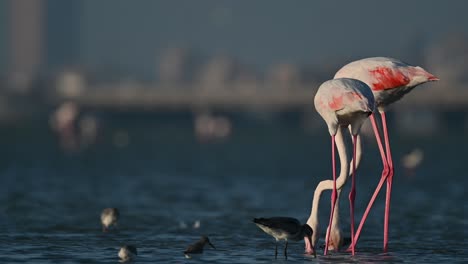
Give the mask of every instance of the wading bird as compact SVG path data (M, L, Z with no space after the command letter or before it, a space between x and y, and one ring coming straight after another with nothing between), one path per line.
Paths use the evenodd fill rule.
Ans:
M367 84L371 89L374 95L376 107L381 115L382 126L384 135L385 151L384 149L374 114L370 116L374 132L378 145L383 164L383 169L380 180L362 218L356 233L352 239L352 243L350 249L354 248L366 219L373 204L385 181L386 183L386 194L384 224L384 234L383 249L385 253L388 248L388 239L390 204L392 185L394 170L388 133L385 109L388 105L400 99L418 85L428 82L440 80L436 77L419 66L413 66L396 59L384 57L374 57L358 60L350 63L344 66L335 74L334 78L352 78L357 79ZM359 145L361 140L358 140ZM360 146L357 150L360 151Z
M299 220L289 217L272 217L270 218L254 218L253 222L266 233L274 237L277 242L281 240L285 240L284 256L287 260L287 254L288 240L292 240L297 241L304 239L305 245L305 249L307 254L312 254L316 257L315 249L312 247L311 238L313 232L310 226L306 224L302 225ZM278 243L276 243L275 252L275 258L277 258L278 248Z
M333 227L334 214L338 192L335 165L335 143L338 150L341 165L340 178L339 176L340 184L346 182L348 171L348 159L346 153L346 147L343 140L343 130L350 125L350 130L353 137L353 160L356 160L356 141L362 125L369 115L373 113L375 104L373 95L368 85L358 80L346 78L342 78L327 81L320 86L314 99L314 104L317 111L325 121L331 136L332 148L332 161L333 185L331 199L331 210L330 214L329 227ZM311 214L307 223L312 227L314 233L318 233L318 203L320 197L317 197L322 191L318 188L314 194L314 199ZM351 226L351 237L354 238L354 210L355 188L355 178L353 173L351 189L349 196L350 204ZM325 248L324 253L326 255L328 251L330 237L332 228L328 228ZM318 234L314 238L314 247L318 238ZM355 162L353 162L353 172L355 172ZM352 252L354 256L354 246Z
M104 208L101 214L101 221L103 232L107 232L112 226L117 226L117 223L120 216L119 210L116 208Z
M120 262L131 262L135 260L137 255L137 250L135 246L131 245L124 245L119 251L118 255L120 259Z
M204 246L207 244L211 246L214 249L216 249L214 245L210 242L208 237L206 236L202 236L197 242L193 244L188 246L186 250L184 252L185 257L187 258L191 258L190 254L199 254L203 253Z
M355 158L350 163L349 167L347 166L344 160L348 160L346 150L341 147L344 146L343 136L344 130L339 129L335 138L336 144L337 145L340 158L341 167L340 174L336 181L337 194L337 198L335 206L335 211L338 213L334 213L330 233L330 238L328 246L328 250L333 250L337 251L344 245L350 243L351 239L350 237L343 238L340 226L339 209L339 200L342 187L344 186L348 179L347 175L351 176L352 172L349 168L353 165L355 159L356 167L359 163L362 156L362 147L360 143L360 134L356 138L356 151ZM316 188L314 193L311 214L307 223L312 226L314 232L312 240L314 247L319 239L319 231L318 210L320 198L323 192L327 190L333 190L334 183L333 180L324 180L319 183ZM328 226L326 234L328 234ZM328 241L328 236L326 238ZM351 129L350 132L352 134Z

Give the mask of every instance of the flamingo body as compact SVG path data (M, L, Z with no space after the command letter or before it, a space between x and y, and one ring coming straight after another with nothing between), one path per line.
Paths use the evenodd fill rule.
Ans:
M375 98L376 105L381 115L383 134L383 139L385 143L385 150L374 115L370 116L373 128L377 141L384 168L382 172L381 179L378 184L362 218L351 245L353 250L358 239L364 223L375 200L382 187L385 182L387 187L385 203L384 232L384 239L383 248L386 253L388 246L388 239L390 204L392 185L394 170L386 120L385 107L400 99L417 86L424 83L439 80L437 77L418 66L413 66L396 59L385 57L374 57L358 60L350 63L344 66L335 74L335 78L354 78L364 82L371 88ZM358 166L359 160L357 160L356 168ZM358 151L362 151L359 145ZM356 155L360 157L361 153ZM356 141L360 144L359 140Z
M418 66L412 66L397 59L385 57L372 57L354 61L344 66L335 74L334 78L352 78L357 79L365 83L371 88L375 98L376 106L380 108L384 107L400 99L418 85L426 82L439 80L438 78Z
M351 125L352 133L357 134L363 122L374 110L374 97L369 87L363 82L358 80L347 78L342 78L338 79L335 79L324 82L319 88L314 99L315 108L325 121L329 129L330 135L335 135L339 125L346 126Z
M346 127L350 126L350 130L353 137L353 160L356 160L356 148L357 136L364 121L373 113L375 105L374 96L369 86L363 82L355 79L347 78L339 78L324 82L319 88L314 99L315 108L325 121L332 139L332 160L333 182L333 189L331 198L332 204L330 214L329 227L327 232L327 236L324 254L326 255L330 244L330 239L334 245L330 248L338 248L341 243L341 234L338 223L338 213L334 214L338 196L337 181L335 166L335 143L337 143L342 169L339 176L340 186L345 183L348 174L346 150L342 137L342 133L338 133ZM321 184L327 184L322 181L319 185L314 194L314 202L311 214L308 221L313 228L314 232L318 233L317 207L316 200L318 201L322 188ZM349 195L351 220L351 236L354 237L354 211L355 189L355 178L353 173L352 178L351 190ZM315 245L317 235L313 237L313 245ZM355 171L355 161L353 164L353 171ZM354 255L354 242L353 244L352 254ZM335 141L337 134L338 142ZM337 232L331 232L332 229Z

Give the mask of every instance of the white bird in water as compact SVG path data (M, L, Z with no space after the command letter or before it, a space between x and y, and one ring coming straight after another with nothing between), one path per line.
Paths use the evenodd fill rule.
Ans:
M331 200L331 209L326 242L324 253L326 255L328 251L331 235L335 235L330 231L339 231L339 227L333 228L333 219L337 218L339 214L334 214L336 203L337 205L338 192L335 165L335 143L338 150L341 165L341 169L339 178L340 182L340 190L346 181L348 174L348 161L346 153L346 147L343 140L342 130L349 126L353 139L353 160L356 161L356 155L357 137L364 122L374 111L374 97L369 86L359 80L346 78L340 78L327 81L322 84L319 88L314 99L314 104L317 111L327 124L329 132L331 136L332 148L332 164L333 184ZM322 190L314 192L314 202L308 223L312 228L314 232L318 233L318 201ZM355 189L355 162L353 162L352 184L349 196L350 203L351 227L351 237L354 238L354 211ZM318 234L314 238L313 243L314 247L318 238ZM335 241L337 248L342 241ZM351 253L355 254L354 246ZM340 232L337 236L341 237ZM321 187L319 183L318 189Z
M135 260L137 255L137 250L135 246L131 245L125 245L119 250L118 255L120 259L120 262L130 262Z
M424 153L421 149L417 148L416 148L402 157L402 164L408 176L412 176L414 174L414 170L421 164L424 158Z
M190 254L199 254L203 253L204 247L207 243L209 245L214 249L216 249L214 245L212 244L207 236L202 236L196 243L189 245L185 251L184 252L185 257L187 258L191 258Z
M277 242L281 240L285 240L284 256L287 260L287 254L288 240L298 241L304 238L305 245L305 249L307 254L312 254L316 257L315 249L312 245L311 239L313 231L309 225L305 224L301 224L299 220L289 217L274 217L270 218L256 218L252 221L265 232L275 238ZM275 258L277 258L278 248L278 243L276 243L275 248Z
M388 248L388 241L390 206L390 202L394 169L389 140L385 110L387 106L399 100L406 94L413 90L417 86L426 82L439 81L437 77L418 66L412 66L397 59L384 57L374 57L358 60L350 63L344 66L335 74L334 78L352 78L357 79L365 83L370 87L375 98L375 105L381 115L381 119L385 146L385 151L375 117L375 113L371 115L370 118L379 149L383 164L383 169L380 180L368 205L357 230L352 240L352 245L349 247L354 247L358 240L363 226L373 204L385 181L387 188L386 192L384 226L384 234L383 249L385 253ZM357 143L360 144L360 139Z
M194 229L199 229L201 226L201 221L199 220L197 220L193 222L192 227ZM188 226L186 222L184 221L179 221L179 228L184 229L186 229Z
M116 208L106 208L102 211L101 216L101 222L103 230L103 232L105 232L109 231L110 228L117 225L120 215L119 210Z
M193 224L193 228L196 229L200 228L201 227L201 223L200 220L196 220Z

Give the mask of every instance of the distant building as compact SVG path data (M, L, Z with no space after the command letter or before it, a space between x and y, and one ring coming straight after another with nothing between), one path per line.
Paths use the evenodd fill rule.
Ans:
M8 2L9 15L9 49L9 86L16 92L24 93L29 90L33 82L38 76L43 60L44 24L45 11L44 8L44 0L28 1L30 0L12 0Z
M27 92L38 78L46 76L52 73L56 73L64 67L77 64L79 57L80 42L79 37L80 11L80 1L46 0L37 0L33 1L25 0L10 0L7 5L9 10L9 55L9 84L16 92Z
M256 88L258 80L256 72L246 65L240 63L231 57L224 55L218 55L209 60L200 70L198 78L199 84L202 85L202 89L226 89L224 88L239 90L251 90Z
M232 58L224 55L220 55L212 58L201 70L199 77L199 81L203 88L204 89L219 89L224 87L228 83L232 82L235 78L237 67L237 62Z
M171 48L164 50L160 57L161 57L158 64L158 70L157 74L161 82L165 84L175 84L186 83L192 80L195 66L195 59L190 50L183 48Z
M299 68L296 65L285 63L279 64L273 66L267 73L265 78L265 82L268 87L283 89L290 89L296 87L301 83L300 72Z

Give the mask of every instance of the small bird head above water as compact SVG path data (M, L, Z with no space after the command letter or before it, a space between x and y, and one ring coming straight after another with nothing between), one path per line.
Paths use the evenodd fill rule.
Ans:
M124 245L119 251L118 255L120 259L121 262L129 262L135 260L137 255L137 250L135 246L131 245Z
M184 252L185 256L188 258L190 258L190 254L199 254L203 253L204 246L207 244L211 246L214 250L215 249L217 248L212 244L207 236L203 235L197 242L187 247L187 248Z

